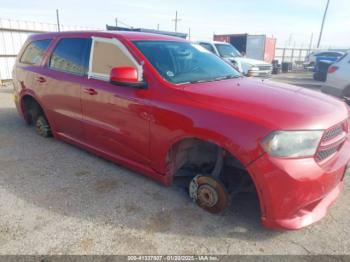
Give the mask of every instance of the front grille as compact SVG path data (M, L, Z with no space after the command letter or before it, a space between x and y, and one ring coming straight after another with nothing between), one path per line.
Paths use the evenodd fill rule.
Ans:
M272 66L268 65L259 65L257 66L259 69L259 71L267 71L272 70Z
M335 154L341 147L346 137L346 135L348 131L345 122L336 125L326 130L321 140L321 142L318 150L315 156L316 161L320 162L325 160L329 158Z
M318 162L322 162L320 161L324 160L332 155L338 151L338 147L340 146L336 145L338 146L334 146L327 149L318 151L317 156L316 154L316 159Z
M328 141L340 135L341 135L344 130L342 126L343 125L338 125L326 131L323 137L323 141Z

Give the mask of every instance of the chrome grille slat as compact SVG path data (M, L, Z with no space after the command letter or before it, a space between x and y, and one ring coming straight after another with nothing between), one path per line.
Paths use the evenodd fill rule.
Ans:
M267 65L260 65L256 66L258 67L260 71L265 71L270 70L273 68L271 66Z
M333 154L337 152L339 146L335 146L330 148L329 148L325 150L321 150L317 153L316 158L316 160L320 162L321 161L327 158Z
M327 131L326 132L323 138L323 141L327 141L332 139L340 135L341 133L342 135L343 129L341 125L339 125Z
M347 130L344 130L344 125L343 123L339 123L339 124L325 131L320 144L320 147L317 152L315 157L316 161L320 162L328 158L337 152L340 148L342 144L342 140L344 139L344 132L347 132ZM332 145L328 145L327 146L327 142L330 143L328 142L332 141Z

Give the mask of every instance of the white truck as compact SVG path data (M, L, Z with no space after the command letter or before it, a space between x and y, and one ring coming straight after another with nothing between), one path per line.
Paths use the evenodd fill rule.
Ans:
M230 62L236 69L242 73L247 76L262 77L270 77L272 72L272 65L264 61L253 59L248 58L243 56L234 46L230 44L225 42L211 41L198 41L197 43L211 52L217 55Z

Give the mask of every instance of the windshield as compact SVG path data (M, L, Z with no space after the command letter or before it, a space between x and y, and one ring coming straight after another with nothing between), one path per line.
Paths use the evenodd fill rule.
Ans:
M215 44L216 47L221 57L227 58L232 57L240 57L241 55L239 51L233 46L229 44Z
M159 73L162 77L171 82L176 84L212 81L228 78L233 78L242 76L236 70L227 63L218 57L199 45L187 42L163 41L134 41L134 43Z

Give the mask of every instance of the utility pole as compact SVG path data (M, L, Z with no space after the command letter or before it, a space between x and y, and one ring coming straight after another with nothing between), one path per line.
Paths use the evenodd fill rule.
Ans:
M176 10L175 19L172 20L175 22L175 32L177 32L177 25L179 21L180 21L182 20L178 18L178 13Z
M188 40L191 40L191 28L189 28L188 33Z
M159 32L160 27L158 23L157 25L157 29Z
M118 18L115 18L116 31L117 29L118 31Z
M60 24L59 15L59 11L60 10L56 9L56 13L57 27L58 32L60 32Z
M292 32L289 36L288 45L288 47L290 47L292 42L293 36Z
M318 41L317 46L317 48L319 48L323 32L323 31L325 20L327 13L330 0L327 0L327 2L325 10L322 21L321 28Z
M309 45L309 49L308 53L312 52L311 51L313 40L313 33L311 33L310 41Z

